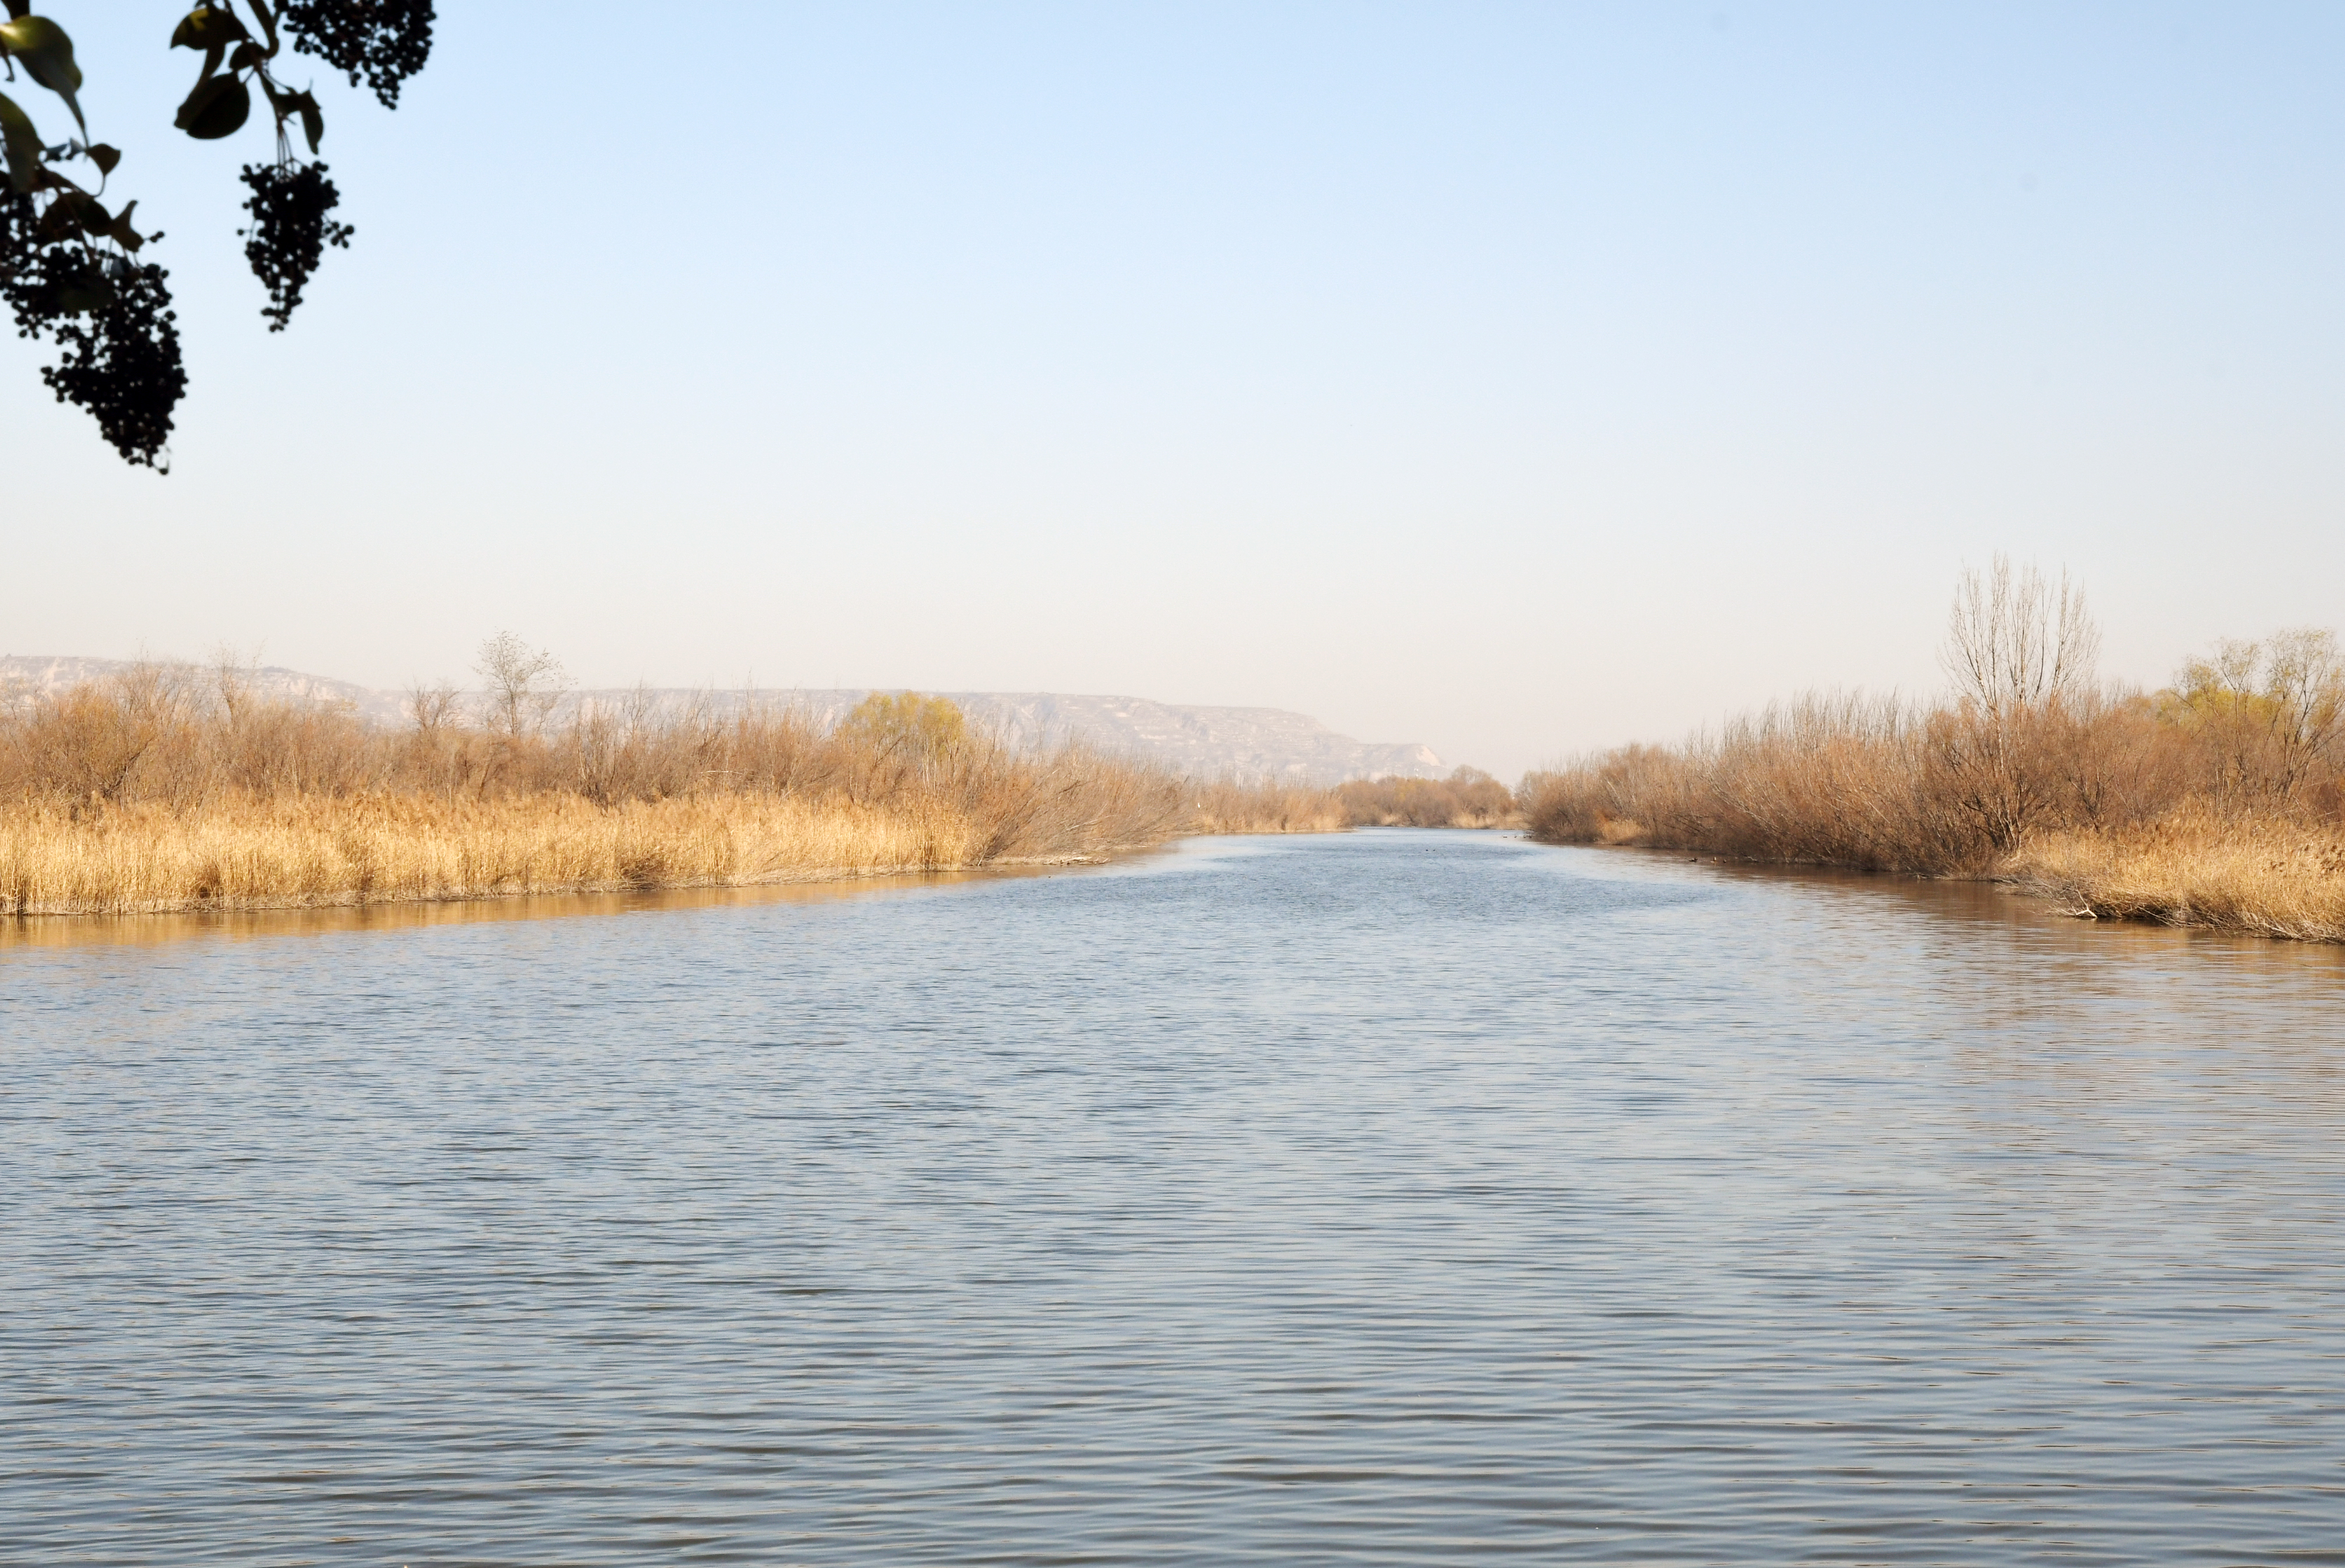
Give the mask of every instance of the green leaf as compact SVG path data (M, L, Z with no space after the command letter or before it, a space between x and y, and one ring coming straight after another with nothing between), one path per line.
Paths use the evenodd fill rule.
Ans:
M228 58L228 68L232 71L240 71L261 64L268 56L258 43L248 40L237 46Z
M171 37L171 46L209 50L249 39L249 35L241 23L232 13L208 5L198 5L178 23Z
M271 56L275 56L279 46L276 22L265 0L248 0L261 24L268 41L268 54Z
M108 176L118 164L122 156L118 149L106 144L95 144L86 148L86 154L98 168L102 175Z
M32 78L64 99L86 134L86 127L76 97L84 78L74 58L72 43L66 32L48 17L26 15L0 24L0 50L22 62Z
M5 153L11 183L19 193L29 193L38 187L42 168L42 144L35 127L21 107L4 94L0 94L0 144L5 144Z
M210 76L200 81L179 108L174 124L196 139L218 139L230 135L242 127L250 113L251 97L244 83L233 75Z

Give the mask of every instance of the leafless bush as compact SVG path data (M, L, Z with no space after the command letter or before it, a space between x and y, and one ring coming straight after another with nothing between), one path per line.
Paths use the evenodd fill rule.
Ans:
M1986 573L1966 569L1959 582L1940 661L1954 684L1955 697L1990 712L2024 711L2055 700L2073 699L2092 687L2101 640L2099 629L2087 612L2084 595L2064 574L2055 585L2032 565L2016 569L2006 556L1997 555Z

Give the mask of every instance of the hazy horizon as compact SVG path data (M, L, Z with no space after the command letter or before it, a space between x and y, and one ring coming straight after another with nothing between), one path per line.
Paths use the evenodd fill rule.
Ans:
M79 49L91 134L125 150L112 189L163 230L191 377L168 478L124 469L84 415L52 402L30 342L0 349L0 419L15 464L2 652L104 657L259 647L270 663L378 687L464 675L481 638L505 627L555 652L581 683L1083 692L1302 712L1364 741L1413 741L1507 777L1567 751L1685 730L1805 687L1937 689L1934 653L1956 573L2000 551L2080 578L2106 632L2106 674L2154 686L2212 637L2345 621L2338 420L2345 406L2336 68L2345 16L2328 9L1762 6L1183 7L663 7L661 59L614 54L617 7L574 6L558 29L513 9L452 8L395 115L319 72L351 249L330 253L289 333L268 334L237 238L238 163L265 157L265 129L202 147L168 125L193 64L154 17L57 0Z

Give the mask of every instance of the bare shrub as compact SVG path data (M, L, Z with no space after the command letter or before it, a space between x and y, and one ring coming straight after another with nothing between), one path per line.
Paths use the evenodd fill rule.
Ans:
M125 799L143 771L166 783L190 729L194 704L186 670L142 662L116 676L58 694L38 696L15 707L0 734L0 787L20 799L43 799L61 802L76 811Z
M2294 630L2259 643L2224 643L2156 697L2096 684L2091 677L2099 638L2076 589L1998 560L1990 574L1966 574L1958 587L1944 657L1954 688L1944 700L1926 707L1853 694L1812 694L1673 747L1629 746L1527 776L1517 793L1533 836L1557 842L1649 844L1756 860L1821 863L1936 875L2016 875L2056 841L2069 863L2085 863L2082 842L2148 842L2169 821L2235 821L2244 838L2282 839L2337 821L2345 737L2345 666L2332 634ZM2319 854L2291 852L2290 866L2327 864Z
M410 686L406 704L410 718L419 735L429 738L452 730L462 722L462 699L454 686L444 681L428 685L419 681Z

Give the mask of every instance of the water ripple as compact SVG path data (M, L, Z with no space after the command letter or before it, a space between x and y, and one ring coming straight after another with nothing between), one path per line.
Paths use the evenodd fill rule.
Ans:
M1750 873L1464 834L1210 844L1104 873L823 897L608 901L533 920L360 921L17 940L0 948L0 1561L12 1563L2345 1563L2344 962L2337 952L2064 922L1988 890Z

